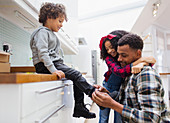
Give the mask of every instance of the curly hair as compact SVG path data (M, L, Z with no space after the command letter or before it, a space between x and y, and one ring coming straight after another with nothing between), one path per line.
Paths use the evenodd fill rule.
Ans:
M102 48L100 54L100 58L103 60L105 60L107 56L111 56L111 55L107 53L107 51L105 47L105 42L109 40L112 46L115 50L116 52L117 50L117 48L118 44L117 44L120 38L125 35L128 34L129 34L129 32L122 30L114 30L116 31L112 31L112 32L108 34L116 35L117 36L111 39L111 40L107 38L103 41ZM118 57L117 55L116 58Z
M43 4L42 5L40 9L39 18L39 22L43 24L44 26L45 24L48 16L49 19L50 18L55 19L60 16L64 16L66 21L67 21L67 17L65 7L63 4L59 4L49 3L47 2Z
M143 41L140 36L139 36L135 34L126 34L128 35L124 35L118 42L118 46L130 45L129 46L129 47L135 50L136 50L140 49L142 52L143 46Z

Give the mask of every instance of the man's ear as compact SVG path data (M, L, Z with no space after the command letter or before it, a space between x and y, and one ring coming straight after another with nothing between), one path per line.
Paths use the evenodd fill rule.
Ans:
M141 58L140 57L142 56L142 52L139 48L137 51L137 57Z

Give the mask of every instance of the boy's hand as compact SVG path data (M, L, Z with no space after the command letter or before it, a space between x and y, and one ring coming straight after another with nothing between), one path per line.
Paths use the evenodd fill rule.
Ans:
M56 76L60 79L65 78L65 76L64 72L60 70L56 70L56 71L51 74L53 74L58 75Z

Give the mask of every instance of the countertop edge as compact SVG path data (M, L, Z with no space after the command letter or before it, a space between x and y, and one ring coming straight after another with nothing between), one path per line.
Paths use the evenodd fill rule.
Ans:
M39 82L48 81L52 81L59 80L57 76L56 75L48 74L35 74L19 73L7 73L9 74L5 73L1 73L0 76L0 84L17 84L28 83Z

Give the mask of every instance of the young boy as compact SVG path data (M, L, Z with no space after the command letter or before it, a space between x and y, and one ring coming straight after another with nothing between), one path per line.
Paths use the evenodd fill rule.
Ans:
M95 88L86 82L85 78L82 77L82 74L74 69L70 68L64 64L63 65L63 61L62 56L61 58L59 54L60 48L60 43L54 32L58 32L61 27L63 26L62 24L65 19L67 22L67 17L65 9L65 8L62 4L44 3L40 10L39 18L39 22L43 24L44 25L35 30L31 36L31 39L30 44L32 52L33 57L33 63L36 69L36 72L39 73L56 74L59 78L60 79L65 77L73 81L74 94L75 104L73 117L96 118L94 117L96 117L95 113L92 113L85 107L84 102L84 96L83 92L91 97L93 92L94 92Z

